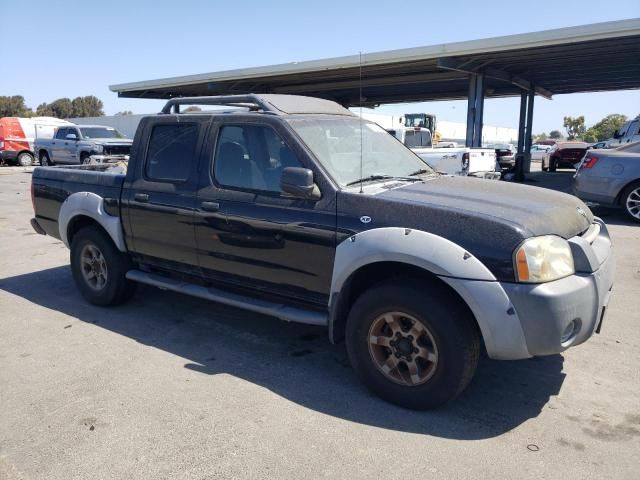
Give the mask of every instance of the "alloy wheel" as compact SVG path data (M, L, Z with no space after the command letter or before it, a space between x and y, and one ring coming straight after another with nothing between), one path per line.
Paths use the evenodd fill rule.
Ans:
M87 285L94 290L98 291L104 288L108 279L108 271L105 258L96 245L92 244L88 244L83 247L80 255L81 261L81 269L83 277Z
M369 330L368 343L370 355L376 367L385 377L394 382L406 386L416 386L424 383L430 379L435 372L438 361L438 350L433 335L425 325L411 315L401 312L389 312L381 315L374 320Z
M639 220L640 220L640 186L631 191L628 195L626 199L626 208L630 215Z

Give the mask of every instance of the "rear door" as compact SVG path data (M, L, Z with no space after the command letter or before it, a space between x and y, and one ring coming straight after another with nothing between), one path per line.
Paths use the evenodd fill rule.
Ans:
M275 119L254 119L245 123L230 118L217 124L210 136L209 156L212 162L204 162L200 175L201 181L197 201L196 238L200 263L204 276L213 281L243 288L250 288L255 293L271 294L327 307L335 248L336 213L335 208L335 194L285 127ZM294 198L281 192L279 184L282 171L286 167L302 167L311 169L324 197L317 201Z
M122 194L124 223L129 226L126 237L129 248L139 261L164 269L198 274L193 221L196 198L197 168L202 142L210 117L181 115L155 118L143 124L130 164L133 168L128 172Z

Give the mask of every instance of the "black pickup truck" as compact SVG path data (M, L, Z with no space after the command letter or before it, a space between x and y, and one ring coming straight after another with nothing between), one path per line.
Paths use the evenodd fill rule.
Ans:
M61 239L70 249L71 270L78 289L89 302L107 307L127 300L139 282L298 322L327 326L331 342L344 340L354 369L368 387L387 400L411 408L433 408L453 398L465 388L473 376L481 349L495 359L519 359L558 353L587 340L600 327L613 283L614 263L607 226L574 196L533 187L441 175L380 127L357 117L332 101L277 94L171 99L160 114L143 118L136 133L126 171L107 165L36 168L33 174L34 230ZM227 105L227 110L180 114L181 105Z

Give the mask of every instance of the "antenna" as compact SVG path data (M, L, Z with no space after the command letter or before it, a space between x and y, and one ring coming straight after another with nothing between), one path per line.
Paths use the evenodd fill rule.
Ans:
M360 192L358 193L363 193L363 128L362 105L363 101L362 92L362 53L360 50L359 55L359 100L360 132Z

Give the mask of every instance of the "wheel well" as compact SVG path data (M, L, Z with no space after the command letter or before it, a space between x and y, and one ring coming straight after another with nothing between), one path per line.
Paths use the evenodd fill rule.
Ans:
M67 227L67 241L70 246L76 233L82 229L86 227L95 227L103 233L105 237L112 241L111 237L107 231L94 219L88 216L84 215L77 215L71 219Z
M40 149L38 152L38 159L41 160L45 154L48 156L48 153L46 149Z
M90 156L90 152L84 151L80 153L80 158L81 160Z
M631 185L640 184L640 178L632 180L622 187L619 192L616 201L616 205L622 205L623 201L623 195L626 189L630 187Z
M22 150L17 153L16 157L22 154L26 154L30 155L33 159L34 157L33 153L29 150Z
M335 305L332 305L333 323L331 331L332 341L338 343L344 339L347 318L353 304L360 295L373 286L384 281L396 278L401 279L418 279L426 285L430 285L443 290L455 297L456 301L466 309L481 339L482 337L477 321L471 310L463 299L454 289L431 272L416 266L399 262L376 262L362 267L352 273L343 286Z

